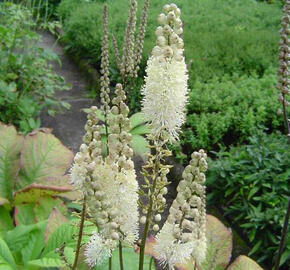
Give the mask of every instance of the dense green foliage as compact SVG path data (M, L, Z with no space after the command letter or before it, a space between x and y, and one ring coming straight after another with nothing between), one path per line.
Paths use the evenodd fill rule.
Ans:
M193 89L190 93L189 98L188 113L186 123L182 137L182 143L185 145L184 149L189 155L195 149L202 148L210 150L213 148L217 149L218 144L225 145L247 141L247 137L252 134L256 133L258 129L267 129L271 131L276 129L283 124L281 116L277 116L277 111L280 105L277 101L277 91L274 86L276 82L275 70L267 70L261 78L254 74L251 76L233 76L225 75L220 79L216 77L208 81L206 84L197 80L192 87Z
M68 108L69 104L56 100L55 96L55 91L62 90L67 90L68 86L64 82L63 78L53 73L52 68L48 61L58 60L56 55L50 51L45 50L39 47L40 36L31 29L35 26L31 18L31 14L28 10L23 9L18 6L7 3L0 5L0 103L0 122L15 124L22 132L27 132L40 127L40 120L39 115L42 109L46 108L51 115L55 115L56 109Z
M281 117L276 116L278 105L276 101L276 93L274 89L275 79L275 68L277 61L278 28L281 14L278 5L269 5L252 1L221 1L206 0L204 1L183 1L179 4L183 12L185 52L188 64L190 77L189 84L191 89L188 110L188 116L182 143L184 151L188 152L201 147L208 149L216 148L218 144L230 144L244 141L248 135L260 128L278 129L283 125ZM64 39L67 45L67 49L87 60L98 67L100 58L102 17L102 1L81 2L74 0L63 0L58 9L58 14L64 25ZM128 0L116 1L108 0L109 20L109 31L115 35L120 49L122 44L128 6ZM141 64L140 77L143 77L147 58L155 42L156 17L165 1L156 1L152 0L150 5L147 30L144 47L144 59ZM142 84L141 79L136 86L136 90L130 100L130 108L140 108L140 94L138 90ZM112 79L117 80L113 53L111 49ZM138 1L140 11L143 1Z
M287 196L289 196L290 162L290 147L285 136L278 134L266 135L262 133L249 138L250 144L237 147L232 147L229 152L219 152L217 160L210 162L207 185L210 190L209 202L220 205L225 213L235 224L239 225L251 243L252 249L250 254L254 254L260 262L266 260L271 265L276 253L287 205ZM288 234L287 246L282 257L282 262L289 258L290 246L290 239Z

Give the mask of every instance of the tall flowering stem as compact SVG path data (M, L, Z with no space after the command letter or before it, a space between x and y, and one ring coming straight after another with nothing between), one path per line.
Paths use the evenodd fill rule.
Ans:
M290 0L286 0L283 10L284 14L281 21L281 25L280 34L281 38L279 44L279 51L280 51L279 55L280 65L278 71L278 83L276 87L280 93L279 100L282 104L283 110L283 114L289 140L290 142L290 120L287 115L287 107L290 103L287 101L287 97L290 93L290 89L289 88L290 84L289 75L290 56L289 37L290 31L289 27L290 17Z
M142 171L145 181L144 189L140 191L140 197L148 203L140 202L144 216L141 217L140 222L145 224L140 249L139 270L143 270L144 256L146 239L150 228L157 233L159 229L158 223L161 219L161 214L164 210L166 203L164 196L167 192L166 186L169 184L166 176L169 172L170 166L165 165L165 158L171 155L171 152L166 149L166 143L171 141L178 140L178 136L181 126L184 122L185 118L185 108L188 90L187 83L188 78L187 71L183 54L183 39L179 36L183 33L182 24L180 17L180 9L174 4L163 6L164 13L159 14L158 20L161 25L156 30L157 42L148 61L146 71L145 84L141 91L143 95L142 106L142 110L145 120L149 122L152 134L148 138L150 142L152 153L148 157L148 161L143 167Z
M156 253L158 254L158 259L162 265L169 265L170 269L174 269L174 264L182 264L192 256L195 258L195 262L199 264L205 259L206 251L206 237L205 233L206 229L206 212L205 207L206 203L205 194L205 173L207 169L206 155L204 151L200 150L199 152L193 152L191 162L185 169L183 173L183 179L179 184L177 188L178 193L177 197L173 202L169 211L170 213L166 222L156 238L157 243L154 248Z
M290 0L285 0L285 3L283 9L284 14L282 18L281 23L282 28L280 30L280 34L281 38L279 44L279 54L280 66L278 70L278 83L276 87L281 93L278 99L282 104L284 120L286 127L287 135L290 144L290 120L287 115L287 107L290 103L287 101L287 97L290 93L290 88L289 90L290 82L289 78L290 52L289 42L290 43L289 37L290 31L289 27L290 19ZM290 214L290 197L288 200L287 211L285 216L279 248L274 268L275 270L279 269L281 257L282 255L287 233L288 226Z
M105 126L106 138L108 138L108 113L110 109L110 89L109 68L109 58L108 37L108 28L107 30L108 22L108 14L107 7L108 6L104 5L103 14L103 30L102 43L101 64L101 89L100 93L101 101L101 109L104 115L105 119Z

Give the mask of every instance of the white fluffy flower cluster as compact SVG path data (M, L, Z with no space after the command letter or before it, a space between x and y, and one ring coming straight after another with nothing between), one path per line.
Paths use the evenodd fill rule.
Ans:
M94 232L90 239L90 241L86 246L85 251L84 253L86 258L85 261L90 267L94 267L96 265L100 265L104 263L111 255L111 251L104 239L98 234Z
M108 121L111 134L109 135L107 144L109 153L105 159L102 156L101 126L98 124L98 120L96 116L96 108L92 108L88 116L88 120L85 128L86 133L83 139L84 143L80 146L80 151L75 157L73 166L71 170L71 182L77 190L81 190L86 198L88 212L99 228L99 233L95 233L86 248L86 252L87 262L92 266L97 264L101 264L106 256L110 256L112 250L117 246L120 240L132 245L138 239L138 222L139 218L138 207L138 185L134 168L134 164L131 159L133 152L130 146L131 136L129 132L130 128L130 122L128 118L129 109L125 103L126 95L119 83L116 87L116 97L112 100L113 106L111 109Z
M168 219L159 233L156 237L157 242L154 248L161 263L166 264L173 269L175 264L182 264L192 256L199 265L205 258L206 254L206 226L205 195L205 188L204 184L205 180L205 172L207 169L206 154L202 149L199 152L194 152L190 163L185 169L183 173L183 179L179 184L177 188L178 192L177 198L173 201Z
M182 23L180 19L180 9L174 4L169 5L165 5L163 9L165 12L160 14L158 20L162 26L159 26L156 31L157 39L157 44L153 49L152 54L147 63L145 83L141 91L144 97L142 101L142 109L145 119L151 123L152 130L152 134L157 137L162 135L171 140L176 140L181 127L185 120L185 107L187 100L188 87L187 83L188 79L187 70L183 54L183 41L180 35L182 32Z

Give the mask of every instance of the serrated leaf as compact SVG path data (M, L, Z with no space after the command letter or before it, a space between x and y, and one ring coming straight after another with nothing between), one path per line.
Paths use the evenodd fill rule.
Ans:
M133 136L132 137L132 141L131 143L134 153L141 156L145 156L146 153L149 152L148 143L146 139L143 136L139 135L135 135Z
M207 249L207 255L205 261L201 265L201 269L206 270L210 270L214 269L216 270L221 269L221 270L225 269L229 262L231 258L232 246L232 235L231 230L223 225L222 222L213 216L207 214L206 221L206 227Z
M27 242L25 246L21 249L22 259L25 265L26 263L26 262L30 260L37 259L42 250L44 246L43 230L37 230L30 233L29 232L29 237Z
M1 125L0 134L0 196L7 199L11 201L12 197L12 188L18 169L20 153L23 141L23 137L17 134L15 127L9 126Z
M28 264L30 266L37 266L42 268L59 267L64 267L65 265L62 261L61 259L53 258L45 258L45 257L40 259L29 261Z
M8 232L7 233L5 239L7 244L11 250L12 251L19 251L26 245L29 240L29 234L33 232L38 230L43 231L45 227L46 223L47 222L40 222L40 223L29 225L21 225L17 226L12 230Z
M60 186L50 186L39 184L35 184L35 183L27 186L18 191L14 194L14 203L15 205L23 203L33 203L37 202L40 198L48 196L53 196L64 193L64 192L68 192L72 191L72 187Z
M13 225L13 220L10 214L10 211L4 207L2 206L0 206L0 218L1 216L0 223L0 237L2 236L4 237L7 231L12 230L14 226Z
M131 130L140 125L146 123L146 121L145 121L142 113L140 112L133 114L130 118L130 120Z
M33 182L40 183L45 183L48 179L62 176L66 171L70 165L72 161L73 157L73 153L60 142L56 137L51 134L44 133L39 131L30 134L26 136L21 153L21 165L22 167L21 172L23 176L20 180L20 186L22 187Z
M44 235L45 241L46 244L48 240L49 239L53 232L55 232L57 228L61 226L63 224L68 222L68 220L55 206L52 210L48 219Z
M47 242L46 246L43 252L43 256L44 256L50 252L53 251L55 251L55 249L66 243L76 242L75 241L73 236L78 234L78 227L70 224L63 224L55 230L49 238Z
M17 225L27 225L32 224L35 222L35 218L33 210L34 206L34 204L20 204L16 206L14 212L14 216L16 224Z
M39 199L34 208L35 217L38 222L40 221L47 220L53 208L55 207L63 214L67 214L67 208L66 206L61 199L57 198L47 197L43 197Z
M248 257L243 255L241 255L226 269L229 270L263 270L257 263Z
M142 124L144 125L140 125L130 130L130 133L133 135L142 135L149 134L151 132L149 128L146 124Z
M11 252L6 242L1 238L0 239L0 263L7 263L13 269L17 269L15 261Z

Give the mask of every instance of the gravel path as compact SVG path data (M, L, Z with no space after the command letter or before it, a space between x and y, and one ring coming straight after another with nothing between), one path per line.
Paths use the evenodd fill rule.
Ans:
M54 71L59 75L63 76L66 82L72 86L71 91L66 91L56 92L56 97L62 98L62 100L70 103L71 107L70 109L61 114L58 114L54 117L49 116L46 112L41 115L42 120L42 126L54 129L52 133L57 137L69 148L75 153L77 152L84 132L84 126L86 122L86 114L80 110L92 106L92 100L85 97L85 90L87 83L87 81L76 65L65 53L63 49L56 41L54 36L47 32L41 32L42 40L40 46L46 49L51 50L58 55L62 63L61 67L57 62L52 63Z

